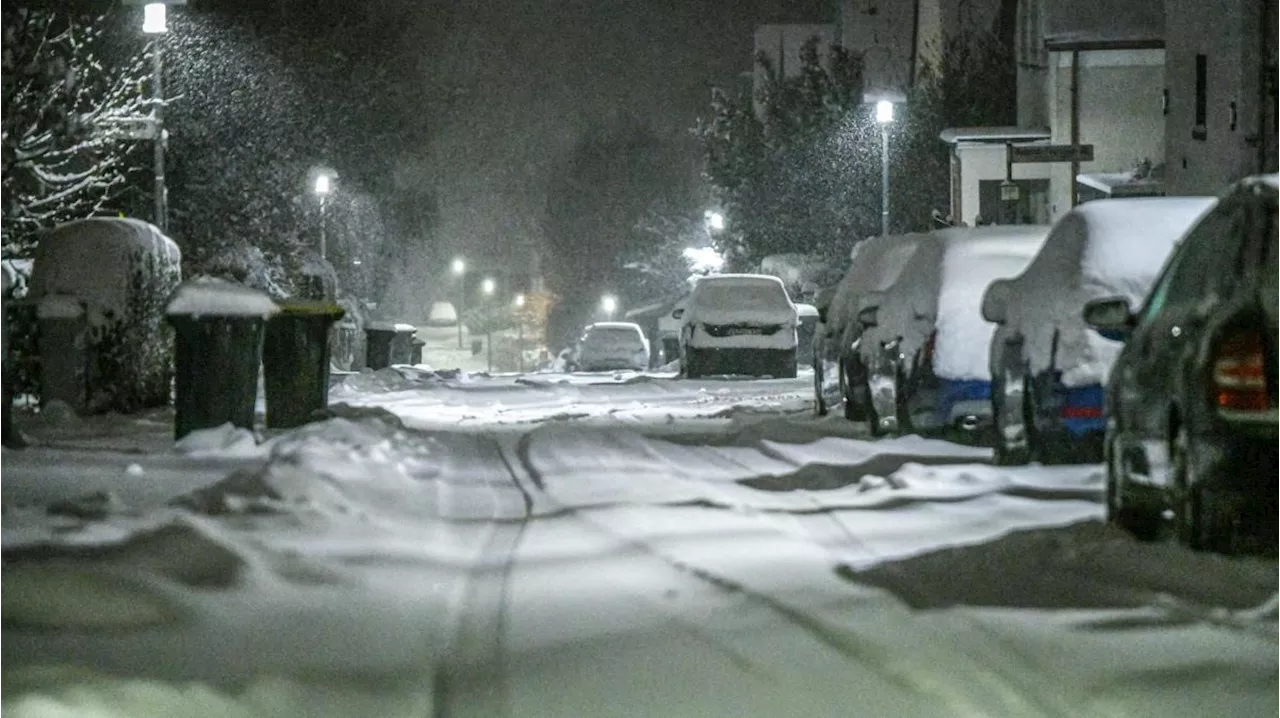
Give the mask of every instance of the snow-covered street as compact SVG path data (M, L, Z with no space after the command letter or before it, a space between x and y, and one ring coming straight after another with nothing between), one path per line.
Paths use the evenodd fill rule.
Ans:
M38 446L3 453L4 712L17 716L86 715L637 716L1256 716L1277 714L1276 559L1197 554L1170 543L1144 545L1103 524L1101 466L993 467L989 450L912 436L872 442L859 424L809 414L812 379L687 381L663 374L472 376L398 367L349 376L330 393L330 419L287 432L201 431L174 446L164 412L129 420L44 417L27 425Z

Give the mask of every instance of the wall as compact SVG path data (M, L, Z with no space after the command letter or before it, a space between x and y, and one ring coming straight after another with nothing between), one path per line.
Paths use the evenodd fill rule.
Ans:
M960 220L973 227L979 213L979 184L980 180L1003 179L1006 175L1006 150L1002 143L967 143L961 142L954 147L954 156L961 163L960 194ZM1039 163L1020 163L1013 166L1014 180L1031 179L1045 179L1050 177L1050 165Z
M1267 39L1269 60L1273 64L1276 44L1275 0L1220 0L1211 4L1198 0L1167 0L1167 43L1168 61L1164 80L1169 98L1166 120L1167 190L1169 194L1215 194L1233 181L1262 170L1258 157L1259 125L1272 127L1266 138L1274 158L1274 96L1260 100L1261 40ZM1206 120L1203 140L1192 137L1195 120L1195 55L1207 55ZM1269 106L1271 121L1260 123L1259 112L1264 102ZM1230 104L1236 102L1236 126L1232 130ZM1263 5L1269 6L1271 20L1264 23L1262 17Z
M768 77L756 60L762 53L768 58L774 72L781 72L782 77L796 77L802 68L800 53L805 43L815 36L819 38L819 56L825 64L829 57L830 46L835 42L835 26L823 24L772 24L758 26L754 35L754 48L752 57L751 76L753 80L753 98L758 96ZM754 106L758 115L762 110L757 101Z
M1162 49L1081 51L1079 78L1079 142L1094 145L1094 161L1080 164L1079 172L1115 172L1133 169L1140 160L1149 159L1155 166L1164 160L1164 118L1161 107L1165 53ZM1050 53L1049 93L1050 101L1050 130L1053 144L1071 144L1071 51ZM1053 221L1069 211L1075 181L1070 163L1054 163L1051 172L1050 211Z

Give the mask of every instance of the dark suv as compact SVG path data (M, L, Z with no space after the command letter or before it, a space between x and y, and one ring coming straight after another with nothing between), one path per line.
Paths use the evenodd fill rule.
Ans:
M1127 341L1108 378L1105 409L1108 518L1144 540L1160 535L1165 512L1172 508L1178 540L1196 549L1232 550L1239 539L1251 535L1275 540L1277 508L1277 178L1273 175L1242 181L1223 196L1218 206L1192 227L1171 256L1143 306L1134 314L1122 298L1097 299L1085 305L1085 321L1106 336Z

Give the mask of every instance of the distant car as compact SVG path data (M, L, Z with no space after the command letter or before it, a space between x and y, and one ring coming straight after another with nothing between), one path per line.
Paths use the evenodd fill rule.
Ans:
M1244 530L1271 541L1276 538L1278 413L1277 408L1277 175L1268 175L1238 183L1190 230L1164 268L1145 302L1133 313L1130 297L1122 295L1091 300L1084 308L1084 318L1095 330L1125 342L1107 381L1105 413L1106 506L1108 518L1143 539L1160 535L1166 509L1173 509L1177 537L1189 547L1228 550Z
M818 313L818 321L815 325L810 350L814 384L814 413L819 416L826 416L830 407L840 403L838 379L838 348L827 336L827 327L830 305L836 291L835 285L818 290L814 299L814 305Z
M625 322L599 322L586 327L572 354L571 368L576 371L603 371L628 370L643 371L649 369L650 355L650 344L639 324Z
M870 296L858 319L864 327L858 350L867 372L868 393L870 397L868 422L872 433L952 432L971 440L991 430L990 392L991 386L987 352L994 326L982 319L981 300L990 282L1017 275L1027 266L1044 242L1050 228L1041 224L947 229L935 232L936 241L922 242L889 290Z
M814 365L815 406L819 414L826 414L827 400L824 394L831 383L828 373L834 371L838 397L846 420L865 421L868 402L866 391L867 374L856 348L862 329L857 317L870 294L886 289L893 284L921 241L934 241L930 234L914 233L869 238L857 244L851 253L851 264L824 308L820 308L821 333L815 339L816 355Z
M684 307L675 309L672 316L681 320L681 367L685 377L692 378L715 374L746 374L779 378L794 378L797 374L796 364L798 313L781 280L773 276L746 274L721 274L702 277L696 283Z
M432 304L427 320L424 324L428 327L455 327L459 321L457 311L452 303L445 301L437 301Z
M1125 296L1135 307L1144 298L1178 239L1215 201L1207 197L1156 198L1097 200L1073 208L1054 225L1042 250L1019 277L992 284L983 300L983 316L998 325L990 346L991 373L995 380L992 409L997 423L995 449L997 464L1021 464L1033 459L1048 462L1071 460L1102 461L1103 410L1103 381L1121 346L1088 329L1079 312L1088 300L1113 295Z

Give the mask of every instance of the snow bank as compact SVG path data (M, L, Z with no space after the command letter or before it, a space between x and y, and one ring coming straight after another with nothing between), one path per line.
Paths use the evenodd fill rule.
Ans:
M407 432L398 420L384 413L382 417L354 420L339 418L305 426L278 438L272 445L268 462L260 468L236 472L213 485L182 496L174 504L206 514L309 511L331 518L384 514L401 515L434 504L435 488L423 482L439 475L438 452L429 438Z
M167 308L167 314L174 316L220 316L269 317L279 312L279 307L265 293L246 286L210 277L200 277L181 285L175 293Z
M228 457L239 458L266 456L269 446L265 445L260 446L254 433L247 429L235 426L229 422L218 427L194 430L175 442L175 451L196 458Z
M942 234L947 240L937 310L934 373L941 378L961 380L989 380L989 349L995 326L981 317L982 297L988 285L998 279L1014 277L1021 273L1043 245L1049 231L1047 225L945 230Z
M683 321L716 324L731 324L744 321L783 324L794 324L797 319L796 309L792 303L781 280L770 275L722 274L702 278L696 285L689 299Z
M1008 336L1021 334L1032 374L1048 369L1056 331L1058 337L1057 368L1063 371L1062 381L1069 387L1103 383L1122 345L1105 339L1085 326L1081 314L1084 304L1092 299L1117 295L1126 297L1134 308L1140 306L1178 240L1216 201L1210 197L1114 199L1084 203L1065 215L1053 227L1042 249L1021 275L1011 280L1004 324L996 333L996 341L1004 341Z

